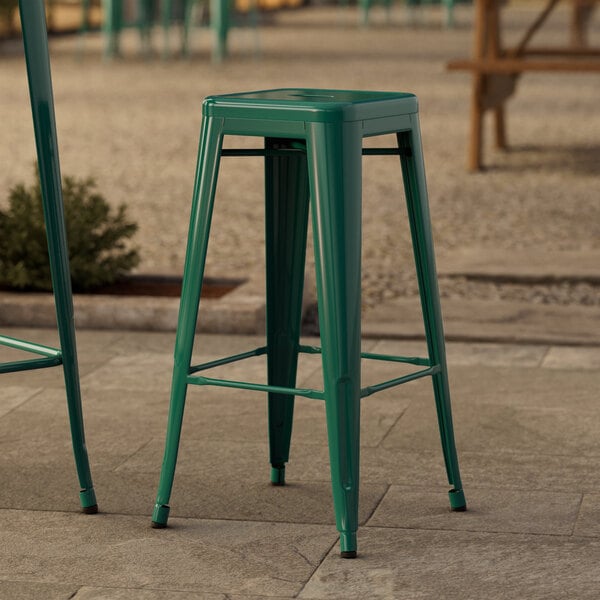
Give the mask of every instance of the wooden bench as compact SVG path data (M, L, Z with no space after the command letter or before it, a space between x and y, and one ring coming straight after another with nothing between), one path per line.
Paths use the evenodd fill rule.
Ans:
M502 2L498 0L475 0L474 45L473 58L469 60L453 60L447 64L448 70L468 70L473 72L473 80L471 100L470 137L468 156L468 168L473 171L481 170L482 164L483 115L486 111L492 110L494 114L495 144L500 149L506 148L505 103L514 92L519 75L527 71L550 72L600 72L600 49L588 48L586 38L586 31L596 0L572 0L571 38L569 47L529 47L531 39L561 0L548 0L546 5L526 31L518 44L511 48L503 48L501 42L501 25L499 12Z

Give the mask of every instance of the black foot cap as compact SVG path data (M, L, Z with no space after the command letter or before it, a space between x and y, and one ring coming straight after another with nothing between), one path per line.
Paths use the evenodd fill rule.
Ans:
M357 552L355 551L342 551L341 554L341 558L349 559L353 559L357 557Z
M167 524L165 523L157 523L156 521L152 521L152 529L165 529L167 528Z
M465 504L464 506L452 508L452 512L464 512L468 509L467 508Z
M286 486L285 481L271 481L271 485L274 486Z
M83 513L88 514L97 514L98 512L98 505L96 504L91 506L82 508Z

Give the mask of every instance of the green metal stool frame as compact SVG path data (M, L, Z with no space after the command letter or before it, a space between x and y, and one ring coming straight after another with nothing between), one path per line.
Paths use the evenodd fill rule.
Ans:
M47 233L51 275L55 299L58 329L61 350L5 336L0 334L0 345L32 353L42 357L0 364L0 374L63 365L73 447L80 488L80 500L83 511L92 514L98 511L85 442L74 324L72 295L65 225L49 57L47 39L46 19L43 0L21 0L19 4L23 35L41 185L44 214Z
M356 557L358 517L360 398L421 377L432 376L448 482L451 509L464 510L466 506L454 442L443 331L421 146L416 96L402 93L295 89L284 89L209 97L205 100L174 358L174 366L165 450L158 493L152 519L154 527L166 527L188 385L212 385L268 392L271 482L284 485L290 443L295 395L325 400L334 506L343 557ZM267 346L193 367L191 361L220 156L265 156L266 202ZM361 352L361 154L395 154L400 156L429 354L428 358L388 356ZM309 203L312 217L322 349L299 345ZM212 378L197 374L207 369L266 353L268 364L268 385ZM423 367L414 373L360 389L360 358L401 362ZM295 388L297 363L299 352L322 353L324 390ZM224 135L264 136L265 150L222 150ZM362 137L396 133L398 148L362 149Z

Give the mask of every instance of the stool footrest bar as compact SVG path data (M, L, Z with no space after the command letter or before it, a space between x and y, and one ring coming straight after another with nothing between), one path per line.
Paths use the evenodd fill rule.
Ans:
M56 357L49 357L4 363L0 364L0 373L9 373L46 368L61 365L62 363L62 359L61 355Z
M62 354L61 350L35 343L7 336L0 335L0 346L7 347L39 355L44 358L39 358L10 362L0 363L0 373L8 373L45 368L62 365Z
M397 362L411 364L418 366L431 366L431 362L428 358L416 357L408 357L365 352L361 352L361 358L384 361ZM315 346L300 345L298 349L300 353L313 354L322 354L322 348Z
M281 394L294 395L323 400L324 398L324 392L317 390L310 389L292 388L262 384L221 379L189 375L186 383L196 385L210 385L222 387L245 389L256 391L261 391Z
M267 354L268 350L265 345L249 351L190 367L186 383L194 385L208 385L251 390L298 396L322 400L326 397L324 391L312 389L286 387L193 375L194 373L216 367ZM363 352L360 357L367 359L403 363L429 367L429 368L366 387L361 389L361 397L366 397L378 392L413 380L432 375L440 372L440 365L430 366L430 359L418 357L405 357ZM298 345L298 352L308 354L322 354L322 348L315 346Z
M263 346L246 352L216 360L190 367L188 374L190 374L228 364L242 360L263 355L267 353L267 347Z
M433 375L440 372L440 366L436 365L427 369L413 373L397 378L379 384L375 384L361 389L361 398L366 397L378 392L424 377Z
M43 345L3 335L0 335L0 345L2 346L33 353L48 357L61 357L61 351L57 349Z

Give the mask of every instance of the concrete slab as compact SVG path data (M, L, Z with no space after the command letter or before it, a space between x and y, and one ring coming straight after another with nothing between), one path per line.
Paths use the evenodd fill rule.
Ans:
M153 434L162 433L166 419L166 406L161 398L159 408L155 409L150 395L145 396L137 392L129 394L129 400L121 412L117 407L123 404L123 393L117 390L98 393L95 398L88 396L84 399L84 423L86 427L86 440L92 464L104 468L115 468L150 440ZM47 389L0 419L0 463L12 464L16 461L22 465L55 465L72 460L71 440L64 391ZM130 418L138 425L132 428Z
M542 363L542 367L552 369L588 369L600 371L600 348L596 347L566 347L552 346L549 350Z
M159 331L172 331L176 330L179 308L179 298L140 296L81 295L75 294L73 299L75 311L75 324L80 329L101 329ZM240 286L242 293L233 292L219 299L206 298L202 300L202 311L198 326L199 330L216 333L243 333L254 334L264 331L265 315L265 298L247 292L246 286ZM0 292L0 326L29 326L54 328L56 324L54 300L50 294L26 294L11 292Z
M475 279L516 282L551 282L564 281L600 283L600 252L596 250L574 251L562 250L558 251L540 250L529 248L525 250L489 249L482 251L481 247L467 248L441 254L438 261L438 274L444 276L461 276Z
M519 367L538 367L548 351L547 346L521 344L517 345L490 343L464 342L451 342L446 344L447 361L449 366L476 366ZM408 349L414 349L417 356L428 356L425 342L414 342L403 340L383 340L376 345L373 351L382 353L403 355Z
M596 568L600 555L600 540L557 536L496 533L425 531L414 529L394 529L367 527L359 535L359 558L353 562L340 559L336 547L332 550L299 595L304 600L340 599L340 588L348 600L368 598L378 600L435 600L454 597L466 600L523 598L541 600L564 598L596 599L600 583L600 571Z
M2 394L0 397L0 418L11 412L12 410L21 405L32 397L41 392L43 388L32 388L12 386L2 387Z
M520 452L534 454L584 454L596 456L600 454L600 440L597 435L600 428L600 415L597 410L574 410L566 408L521 407L513 404L503 404L499 401L496 405L491 403L474 406L455 405L453 412L458 447L462 450L473 452ZM384 441L384 445L409 451L430 450L440 444L435 410L429 403L418 406L411 405L391 431Z
M576 535L588 537L600 537L600 493L588 493L584 494L574 533Z
M176 297L140 296L120 296L96 294L73 294L75 325L79 330L92 329L130 330L139 331L176 331L180 300ZM266 308L264 275L259 275L248 280L220 298L202 298L197 330L210 333L262 334L265 330ZM56 328L56 322L54 298L51 294L30 294L14 292L0 292L0 326L21 327L41 327ZM316 295L314 284L309 282L304 289L304 310L315 301Z
M190 598L197 600L227 600L232 597L223 594L203 593L196 593L192 594L188 591L176 591L122 588L97 587L83 586L72 599L75 600L184 600Z
M279 487L270 485L267 470L260 479L231 475L223 468L220 478L215 473L199 471L193 475L177 473L170 503L172 517L291 523L335 524L330 482L299 481L291 477L288 485ZM99 470L95 475L97 494L102 512L113 514L145 515L149 522L157 492L158 469L156 473L140 474L132 472L107 473ZM364 524L388 489L386 483L366 483L361 487L359 521Z
M232 595L228 594L196 593L177 591L121 588L93 587L83 586L73 598L73 600L185 600L189 599L194 600L284 600L284 597L278 596Z
M447 489L415 489L411 487L393 485L389 490L368 522L368 526L393 527L416 529L453 530L543 534L568 536L572 534L581 504L582 495L577 493L479 488L471 485L466 491L468 511L462 513L450 512L447 497Z
M600 384L600 373L592 370L577 371L577 376L573 378L573 371L561 370L518 368L494 368L484 367L470 368L450 366L449 371L450 383L453 405L468 404L503 404L524 407L557 408L575 410L594 410L597 404L597 391ZM417 399L429 398L425 395L428 386L418 386L418 382L410 383L410 393Z
M278 595L292 595L298 593L337 538L336 530L329 526L229 521L204 521L193 519L172 519L170 529L152 530L146 518L112 515L81 515L2 510L0 514L0 577L43 583L66 583L80 586L163 589L196 592Z
M493 488L500 494L505 489L549 490L567 492L600 491L600 477L595 456L569 456L562 454L541 454L494 450L472 452L463 450L459 445L459 460L463 482L466 490L473 486ZM426 451L409 451L403 448L363 448L361 452L361 480L394 483L417 486L440 486L447 490L447 482L440 442ZM307 478L315 476L315 472L305 467L302 475Z
M9 600L38 600L42 598L45 600L70 600L76 594L78 586L74 585L55 583L42 583L23 581L9 581L0 581L0 597Z
M600 307L546 305L517 302L443 299L442 304L446 339L453 341L487 341L509 343L523 343L569 345L600 345ZM418 300L400 298L367 311L363 320L362 330L365 337L395 338L422 338L424 334L421 311Z

